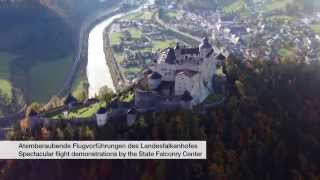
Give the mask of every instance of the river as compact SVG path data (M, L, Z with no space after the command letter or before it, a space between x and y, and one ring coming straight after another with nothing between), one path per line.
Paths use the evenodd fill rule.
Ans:
M117 19L121 18L130 14L138 12L146 8L154 3L154 0L149 0L148 2L142 5L135 9L125 13L121 13L108 18L95 26L89 33L88 46L88 56L87 71L87 75L89 86L89 97L93 97L98 94L100 89L105 86L109 87L113 92L115 89L109 68L107 65L104 50L104 43L103 39L104 30L109 26Z

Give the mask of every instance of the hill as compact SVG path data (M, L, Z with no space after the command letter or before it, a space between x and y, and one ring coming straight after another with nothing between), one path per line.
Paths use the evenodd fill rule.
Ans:
M62 87L64 79L72 62L72 58L76 50L79 36L80 25L91 15L104 8L118 2L115 0L109 0L102 3L98 0L86 1L88 0L67 0L63 1L57 0L23 0L17 1L5 0L0 2L0 23L1 21L0 35L1 39L0 44L0 80L1 84L6 85L0 88L1 94L6 94L12 103L19 101L20 102L12 105L17 109L26 102L37 101L42 102L46 102L52 94L56 92ZM59 76L56 76L56 69L61 69ZM52 82L49 89L47 85L48 81ZM0 105L0 109L5 108Z
M276 63L263 61L245 62L231 59L226 62L225 71L227 73L230 96L225 104L203 112L195 110L185 111L146 113L139 114L134 125L127 127L125 117L119 117L101 127L85 124L72 126L68 122L58 121L56 128L38 127L33 134L22 131L17 125L10 138L17 140L26 139L47 140L184 140L207 140L207 160L197 160L179 161L175 160L109 161L100 160L78 161L2 161L2 172L0 178L7 180L23 178L27 176L31 179L44 179L48 177L55 179L93 179L97 178L114 179L182 179L281 179L315 179L319 178L320 157L318 153L320 148L320 123L319 119L320 115L319 106L320 100L318 94L320 90L320 64L316 62L310 65L294 60L287 60Z

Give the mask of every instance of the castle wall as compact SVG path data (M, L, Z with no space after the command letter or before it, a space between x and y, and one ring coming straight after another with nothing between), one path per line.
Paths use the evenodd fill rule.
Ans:
M160 64L156 64L158 65L154 68L154 72L155 71L161 74L162 76L162 80L165 81L174 81L175 79L175 77L176 65L166 64L167 63L164 63Z
M153 108L154 108L157 103L159 99L159 95L152 91L145 91L140 89L136 89L135 92L135 104L136 108L146 109Z
M193 79L183 74L177 74L176 78L175 79L175 95L179 96L184 95L182 94L186 91L191 92L193 88Z

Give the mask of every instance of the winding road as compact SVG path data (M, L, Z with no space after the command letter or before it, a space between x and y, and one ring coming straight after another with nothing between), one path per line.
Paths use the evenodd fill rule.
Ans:
M197 42L201 42L201 38L197 37L181 31L174 27L172 27L164 22L159 18L159 14L158 13L155 15L155 19L157 23L158 23L165 28L176 33L191 39Z

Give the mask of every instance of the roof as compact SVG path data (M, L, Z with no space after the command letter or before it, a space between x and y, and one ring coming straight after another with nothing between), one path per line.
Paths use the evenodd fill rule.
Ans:
M206 37L205 36L202 40L202 42L199 46L200 49L204 49L203 48L207 49L211 49L212 47L212 46L209 42L208 38Z
M162 78L161 74L160 74L157 72L153 72L147 76L149 77L147 78L152 79L161 79Z
M107 109L103 107L100 107L98 111L97 110L97 114L105 114L107 111Z
M221 17L221 21L233 21L234 20L234 16L228 15L230 16L221 16L220 19Z
M181 48L181 53L182 55L191 54L196 54L196 55L200 54L199 48L183 48L182 50Z
M206 56L206 58L209 58L214 52L213 48Z
M180 49L180 45L178 41L176 44L175 50L176 49Z
M175 83L174 81L161 81L161 82L158 88L157 87L158 92L159 90L168 89L172 89L173 91Z
M169 48L167 52L167 56L166 57L165 62L169 64L175 64L176 56L175 57L175 52L173 48Z
M238 34L236 35L247 33L247 31L246 27L242 26L233 26L228 28L230 29L232 34Z
M191 96L189 91L185 91L181 98L181 100L185 101L189 101L193 100L193 97Z
M127 113L130 114L136 114L137 112L135 108L130 108Z
M221 60L225 60L227 58L221 53L219 53L216 57L216 59Z
M70 94L69 93L64 102L65 105L75 103L77 103L77 99Z
M176 72L177 76L178 74L182 74L189 77L189 78L194 76L194 75L198 73L197 71L188 70L184 69L185 70L177 70Z
M36 111L32 110L29 112L29 117L33 117L38 115L38 113Z
M152 73L152 70L148 68L149 69L145 69L143 72L144 75L148 75Z
M115 109L119 107L117 100L112 100L110 103L109 107L113 109Z

